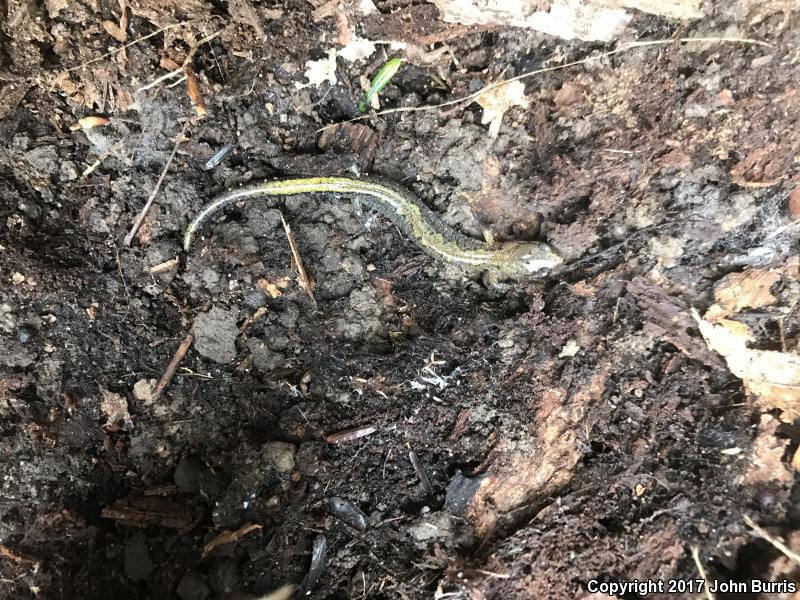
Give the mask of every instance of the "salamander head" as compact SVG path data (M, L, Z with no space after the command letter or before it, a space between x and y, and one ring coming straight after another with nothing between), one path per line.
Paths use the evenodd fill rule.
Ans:
M499 275L513 278L543 275L548 271L563 263L563 259L548 245L540 242L506 242L499 245L493 267Z

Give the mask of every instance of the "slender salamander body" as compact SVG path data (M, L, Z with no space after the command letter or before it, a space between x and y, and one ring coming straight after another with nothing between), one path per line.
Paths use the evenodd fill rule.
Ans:
M544 274L564 261L546 244L535 242L504 242L488 244L463 235L445 224L439 216L423 204L411 193L398 185L374 178L362 179L343 177L311 177L269 181L232 190L215 198L197 214L187 228L184 237L184 251L189 251L196 236L209 219L220 210L241 200L260 197L277 198L301 194L327 193L357 196L369 206L385 216L416 243L420 248L435 259L483 271L496 278L520 278ZM269 205L277 204L276 200L270 200Z

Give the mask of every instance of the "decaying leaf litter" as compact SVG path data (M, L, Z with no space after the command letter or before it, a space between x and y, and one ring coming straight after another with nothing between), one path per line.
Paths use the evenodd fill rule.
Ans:
M3 595L45 597L197 598L311 592L312 597L585 597L588 579L692 578L701 567L713 578L795 578L797 545L795 500L797 353L798 36L791 5L765 2L734 9L711 3L695 15L655 16L629 11L601 43L577 23L573 42L496 22L454 23L446 5L387 3L259 5L232 1L224 12L199 2L164 3L8 5L0 80L1 177L0 319L3 482L0 534ZM339 174L370 171L407 186L451 224L478 238L486 227L499 239L548 239L569 261L564 275L498 292L422 256L400 233L357 203L315 198L288 199L281 211L296 240L291 252L278 211L247 203L216 222L194 255L182 257L179 241L186 223L212 195L236 184L284 175ZM358 108L381 65L400 55L404 60L365 119ZM292 268L293 253L304 263L316 308ZM215 167L203 168L226 144L234 147ZM514 90L499 83L537 70ZM128 247L122 243L141 211L144 216ZM659 44L626 49L629 38Z

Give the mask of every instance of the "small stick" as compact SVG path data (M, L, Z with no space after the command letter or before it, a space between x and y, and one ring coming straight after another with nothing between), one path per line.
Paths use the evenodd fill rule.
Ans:
M153 394L153 400L155 401L159 399L170 382L179 364L180 364L193 341L193 333L188 333L179 346L169 364L158 382Z
M176 154L178 147L183 140L190 121L187 119L179 136L176 142L172 152L164 167L155 187L151 193L147 201L139 214L130 231L124 239L124 244L129 247L133 238L137 233L149 210L159 190L169 168Z
M201 45L209 42L221 34L223 30L219 30L201 39L193 44L188 53L184 61L180 67L161 76L152 82L137 89L135 93L139 93L147 90L166 80L180 75L189 78L186 69L189 66L194 55Z
M316 308L317 304L313 294L314 284L308 276L306 272L295 241L294 237L288 224L281 213L281 220L289 242L290 248L295 265L298 272L298 278L300 286L308 294Z
M417 454L411 449L408 454L409 459L416 474L427 495L432 495L434 491L424 468Z
M795 563L800 564L800 555L799 555L784 544L784 543L770 535L767 531L753 521L749 516L745 515L743 519L747 525L753 529L755 533L772 545Z
M699 554L699 550L697 546L692 546L691 551L692 557L695 563L699 573L700 577L706 582L708 582L708 578L705 570L700 558ZM710 591L709 586L706 584L704 588L707 600L716 600L716 597L714 593Z

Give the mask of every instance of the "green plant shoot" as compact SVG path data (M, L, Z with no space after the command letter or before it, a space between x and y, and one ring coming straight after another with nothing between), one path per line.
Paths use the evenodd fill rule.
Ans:
M358 107L361 112L365 112L373 97L377 95L386 87L398 70L401 64L405 59L397 57L391 59L384 64L371 81L370 89L366 92L364 97Z

